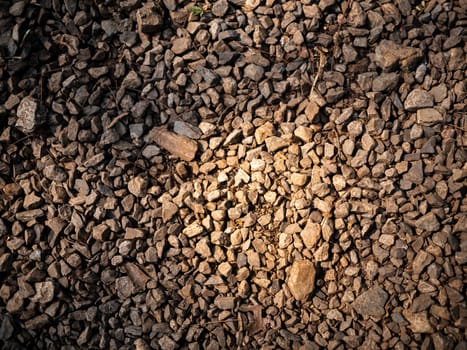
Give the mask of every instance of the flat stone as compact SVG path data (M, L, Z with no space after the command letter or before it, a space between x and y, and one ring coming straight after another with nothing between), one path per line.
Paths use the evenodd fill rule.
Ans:
M433 333L434 329L429 320L427 311L423 311L418 313L413 313L407 310L402 311L404 317L409 321L410 325L410 329L415 333Z
M397 68L397 65L401 64L400 65L405 68L409 68L412 64L416 62L423 57L423 53L420 48L406 47L400 46L393 41L389 40L381 40L379 44L375 49L374 60L377 65L385 70L391 70Z
M199 235L204 232L204 228L199 223L195 222L191 224L184 229L183 232L187 237L191 238Z
M433 96L428 92L424 90L420 89L413 89L407 96L404 102L404 108L408 111L415 111L422 108L432 107L434 103Z
M267 138L274 135L274 127L272 123L268 122L267 122L255 129L255 139L258 145L264 143Z
M244 68L244 73L245 77L257 82L261 80L263 78L264 74L264 68L258 65L254 64L249 64Z
M430 254L422 250L420 250L417 254L413 261L412 266L412 270L413 274L418 275L423 271L425 267L429 265L434 259L434 257Z
M190 161L194 159L196 155L198 149L198 145L196 141L189 138L183 135L180 135L163 128L156 127L150 131L148 137L148 141L153 141L173 155L178 157L183 160Z
M299 301L304 301L314 289L315 283L316 270L312 262L308 260L296 260L292 265L292 266L288 272L287 285L295 299Z
M214 301L215 306L222 310L230 310L234 308L235 306L235 297L227 297L217 296Z
M403 176L404 180L411 182L411 183L419 185L423 183L424 179L423 161L419 160L421 161L417 161L413 162L411 167L407 173Z
M41 209L32 209L34 210L30 210L16 213L15 217L16 217L17 220L24 222L28 222L39 218L45 215L44 211Z
M163 24L163 17L161 13L157 13L161 11L155 5L151 3L147 3L136 12L137 28L139 33L151 34L155 33L161 29Z
M202 136L202 132L199 128L188 123L183 121L175 121L173 131L178 134L183 135L191 139L198 139Z
M38 111L39 106L37 100L30 96L25 96L21 101L18 106L17 110L17 114L16 127L23 132L30 133L34 131L41 123L40 117Z
M425 108L417 110L417 123L425 125L431 125L443 122L444 120L443 115L437 110L433 108Z
M275 152L288 146L289 144L286 140L280 137L275 136L271 136L266 139L266 145L268 152Z
M292 184L300 187L305 185L307 181L308 177L306 174L298 173L292 173L290 179Z
M144 197L147 193L148 182L147 179L137 176L129 181L128 184L128 191L137 197Z
M228 10L228 2L225 0L217 0L212 6L211 11L214 16L220 17L224 17Z
M180 55L186 52L191 48L192 42L190 38L182 37L181 38L177 38L172 41L172 50L176 55Z
M380 317L385 315L385 305L389 296L381 287L377 286L366 291L359 296L352 304L353 309L363 316L367 317L372 316Z
M372 91L378 92L389 91L393 90L397 85L399 80L399 73L392 72L394 73L382 73L378 76L373 79L372 86Z
M320 224L309 221L308 221L305 227L301 233L301 237L305 247L310 248L308 249L315 247L321 237L321 226Z
M415 225L415 227L424 231L431 232L435 232L439 230L440 228L440 224L436 216L433 212L429 212L429 213L423 216L416 220Z

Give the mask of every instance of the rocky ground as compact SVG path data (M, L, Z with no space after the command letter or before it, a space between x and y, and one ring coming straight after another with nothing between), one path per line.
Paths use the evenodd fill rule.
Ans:
M1 0L0 5L0 343L1 349L319 349L466 349L467 314L465 288L467 253L466 149L466 46L467 1L216 0L196 3L178 0L149 1Z

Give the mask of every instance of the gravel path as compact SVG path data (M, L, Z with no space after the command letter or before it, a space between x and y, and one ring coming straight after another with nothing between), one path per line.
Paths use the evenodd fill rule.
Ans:
M467 255L466 136L467 1L226 0L191 2L180 0L148 1L4 0L0 2L0 349L303 349L467 349L465 284Z

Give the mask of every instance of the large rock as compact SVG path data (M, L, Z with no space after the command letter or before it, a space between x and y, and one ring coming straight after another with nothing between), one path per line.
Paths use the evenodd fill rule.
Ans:
M292 294L296 300L302 301L306 299L310 293L314 290L315 282L316 270L312 262L307 260L299 260L294 262L288 273L287 284Z

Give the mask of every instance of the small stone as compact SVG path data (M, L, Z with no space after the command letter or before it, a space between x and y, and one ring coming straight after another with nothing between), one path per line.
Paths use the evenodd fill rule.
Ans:
M42 202L42 198L38 196L34 193L29 193L31 194L27 194L24 199L23 206L26 210L34 209L40 206Z
M268 152L275 152L279 150L288 146L289 144L286 140L280 137L275 136L271 136L266 139L266 145Z
M199 223L195 222L191 224L184 229L183 232L187 237L191 238L199 235L204 232L204 228Z
M255 64L249 64L245 67L244 71L245 77L257 82L261 80L264 75L264 68Z
M348 15L348 23L353 27L361 27L365 25L366 21L366 15L362 8L358 2L352 2L352 6L350 11Z
M52 301L54 297L55 293L55 286L53 282L51 281L47 281L45 282L37 282L35 285L36 293L31 300L35 302L37 302L41 304L46 304Z
M137 228L127 227L126 226L125 231L124 239L129 240L137 239L141 239L145 237L145 231L142 231L144 230Z
M434 259L434 257L426 252L422 250L420 250L413 261L412 266L412 270L413 274L418 275L423 271L425 267L429 265Z
M211 11L214 16L220 17L224 17L228 10L228 2L225 0L217 0L212 6Z
M235 306L235 297L227 297L217 296L214 301L215 306L222 310L230 310L234 308Z
M266 122L266 123L258 127L255 131L255 139L258 145L264 143L267 138L274 135L274 127L272 123L268 122Z
M382 73L377 77L379 78L374 79L372 83L372 91L377 92L390 91L394 89L397 85L399 80L399 73Z
M106 19L101 21L101 27L102 29L106 34L109 37L113 35L118 32L118 26L116 22L110 19Z
M305 227L301 233L301 237L305 246L310 249L316 246L316 245L321 237L321 225L317 223L314 223L310 221L308 221Z
M26 96L28 97L23 98L20 103L17 109L17 116L16 127L23 132L27 133L31 133L35 130L37 126L41 124L40 118L38 114L38 104L36 100L30 96Z
M137 27L138 33L152 34L158 31L162 28L163 22L163 17L160 10L155 5L150 2L146 4L136 12Z
M312 130L310 128L300 125L295 129L294 134L297 137L301 140L306 143L310 142L311 139L313 134Z
M162 205L162 218L164 223L169 221L178 211L179 210L178 206L173 203L174 202L164 201Z
M421 109L417 110L417 123L425 125L432 125L443 122L444 120L443 115L437 110L433 108L423 108L425 109Z
M389 40L381 40L375 50L374 60L377 65L385 70L391 70L396 68L399 63L403 68L408 68L419 61L423 57L423 53L420 48L406 47L399 46L395 41ZM370 21L371 23L371 17L369 17Z
M305 114L305 115L309 121L313 121L313 120L318 114L320 110L320 105L319 107L318 103L313 100L310 100L307 105L304 112Z
M115 280L115 287L117 292L120 297L127 298L131 297L131 296L135 291L135 287L131 279L127 276L122 276L124 277L120 277Z
M179 135L183 135L190 138L191 139L199 139L202 135L201 131L196 127L190 124L183 121L175 121L173 131Z
M320 262L328 260L329 256L329 243L325 242L315 251L313 256L317 262Z
M433 212L429 212L429 213L423 216L416 220L415 225L415 227L424 231L431 232L435 232L439 230L440 228L440 224L436 216Z
M148 182L147 179L145 179L139 176L137 176L129 181L128 184L128 189L130 193L131 193L137 197L144 197L147 193Z
M361 135L363 131L363 122L360 120L353 120L355 121L352 121L347 125L347 129L350 136L355 137L357 137Z
M415 161L412 165L408 172L403 176L404 180L411 182L411 183L419 185L423 183L424 179L424 176L423 163L420 159L420 161Z
M370 289L363 293L352 303L352 307L360 314L365 317L372 316L380 317L385 315L385 308L384 308L389 296L381 287L377 286Z
M432 95L426 91L421 89L414 89L409 93L404 102L404 108L408 111L415 111L422 108L432 107L434 103L434 100Z
M172 50L176 55L180 55L186 52L191 48L192 42L190 38L182 37L181 38L177 38L172 41Z
M306 174L296 173L292 173L291 178L291 182L293 185L301 187L305 185L307 181L308 177Z
M292 266L288 272L287 285L295 299L299 301L304 301L308 296L314 289L315 282L316 270L312 262L307 260L296 260L292 265Z
M427 311L425 311L417 313L413 313L408 310L405 310L402 312L404 317L409 321L411 330L415 333L433 333L434 329L429 320Z

